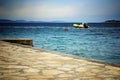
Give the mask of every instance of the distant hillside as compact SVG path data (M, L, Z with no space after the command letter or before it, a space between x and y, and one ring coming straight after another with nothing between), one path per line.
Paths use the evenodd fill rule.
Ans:
M17 20L14 22L28 22L25 20Z
M23 23L28 21L24 20L14 20L4 19L0 19L0 23L16 23L23 22Z
M4 19L0 19L0 23L63 23L65 21L49 21L51 22L47 21L48 22L44 21L33 21L21 20L14 20Z
M120 23L120 20L108 20L106 21L104 22L106 23Z
M14 22L12 20L4 19L0 19L1 24L2 23L9 22Z

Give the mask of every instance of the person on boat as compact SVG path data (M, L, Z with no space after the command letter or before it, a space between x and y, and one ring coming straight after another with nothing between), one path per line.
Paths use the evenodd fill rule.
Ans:
M83 23L84 28L88 28L88 25L85 23Z

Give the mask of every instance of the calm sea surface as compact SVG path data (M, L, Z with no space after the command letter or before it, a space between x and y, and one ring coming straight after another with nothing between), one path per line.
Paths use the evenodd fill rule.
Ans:
M57 51L62 52L68 54L76 55L82 57L89 58L106 61L107 62L116 63L120 64L120 24L116 23L110 24L110 23L105 24L99 23L89 24L91 27L88 29L77 29L72 27L72 24L68 23L69 24L61 23L53 23L49 24L42 24L39 26L7 26L1 27L0 25L0 37L13 38L29 38L33 39L34 43L34 47L40 48ZM65 31L64 28L68 28L68 31Z

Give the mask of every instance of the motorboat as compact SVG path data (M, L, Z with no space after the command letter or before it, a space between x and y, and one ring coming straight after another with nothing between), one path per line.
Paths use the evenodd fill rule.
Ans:
M73 27L78 28L89 28L89 26L85 23L81 23L83 24L73 24Z

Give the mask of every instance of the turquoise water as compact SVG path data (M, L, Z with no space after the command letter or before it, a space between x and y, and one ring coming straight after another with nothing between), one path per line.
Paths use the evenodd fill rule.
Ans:
M57 51L62 52L68 54L70 54L82 57L89 58L106 61L107 62L116 63L120 64L120 26L119 26L120 24L116 26L114 24L110 25L102 24L91 24L89 29L79 29L73 28L73 27L69 25L70 26L63 26L65 25L59 26L60 25L56 26L36 26L16 26L13 28L1 28L0 31L0 37L25 38L29 38L33 39L34 43L34 47L40 48ZM65 32L64 27L68 28L68 31L66 31Z

